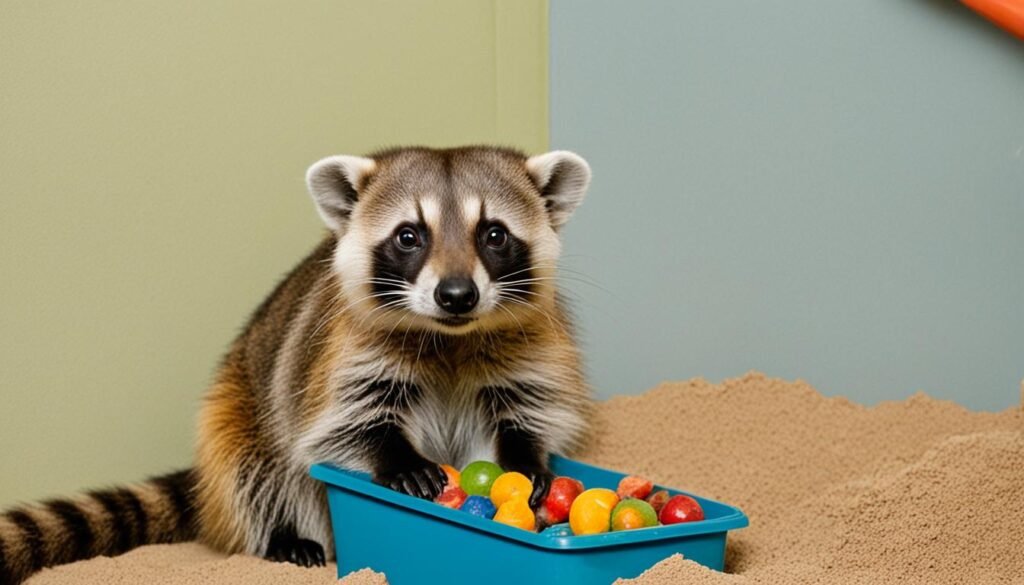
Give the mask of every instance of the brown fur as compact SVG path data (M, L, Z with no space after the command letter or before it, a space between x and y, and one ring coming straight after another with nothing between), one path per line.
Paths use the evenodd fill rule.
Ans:
M252 450L254 441L258 444L258 426L252 415L256 411L255 400L243 378L232 364L224 364L218 376L220 380L209 389L201 412L198 429L197 466L202 470L195 494L200 518L200 538L215 548L231 551L238 550L243 546L246 529L243 516L239 516L233 509L233 496L240 467L244 462L246 452Z

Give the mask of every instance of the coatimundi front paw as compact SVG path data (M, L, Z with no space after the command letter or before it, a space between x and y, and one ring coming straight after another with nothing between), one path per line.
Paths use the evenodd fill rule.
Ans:
M311 540L299 538L293 530L278 529L272 533L265 556L267 560L278 562L289 562L303 567L324 566L326 562L324 550L321 545Z
M540 507L549 492L554 475L547 468L535 467L520 468L511 470L520 472L527 477L531 481L533 488L529 502L530 507L535 510Z
M423 461L403 468L392 468L376 473L373 478L374 482L405 494L433 501L443 490L447 482L447 475L440 466L424 459Z

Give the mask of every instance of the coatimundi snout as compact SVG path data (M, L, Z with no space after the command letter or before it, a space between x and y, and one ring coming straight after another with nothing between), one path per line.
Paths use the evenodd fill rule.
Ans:
M140 544L198 539L222 551L248 553L304 565L323 564L334 551L324 491L307 473L311 464L323 461L371 473L375 481L420 498L435 498L447 481L438 464L462 465L483 458L528 475L536 487L531 503L535 508L550 487L547 454L569 452L584 435L590 402L569 318L559 297L556 276L560 247L558 232L585 196L591 173L585 160L560 150L532 157L504 148L468 147L451 149L397 148L366 156L332 156L315 163L306 174L309 190L330 233L270 294L229 349L201 406L196 467L134 485L13 509L0 516L0 583L17 583L39 568L102 554L117 554Z

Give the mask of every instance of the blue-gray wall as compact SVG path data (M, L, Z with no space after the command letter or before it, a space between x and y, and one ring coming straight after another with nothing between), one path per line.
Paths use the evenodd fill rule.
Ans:
M827 394L843 394L865 403L902 397L919 390L984 410L1017 404L1024 361L1024 46L951 0L810 0L714 2L551 0L551 145L580 151L595 168L591 194L566 232L566 267L587 275L565 274L576 297L592 377L600 395L639 392L662 380L702 376L713 381L757 369L776 376L806 379Z

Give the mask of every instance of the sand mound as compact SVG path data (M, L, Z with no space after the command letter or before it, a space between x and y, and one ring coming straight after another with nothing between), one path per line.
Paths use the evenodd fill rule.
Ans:
M821 501L822 509L831 504L837 515L837 530L828 549L834 569L855 569L871 563L888 565L892 574L904 580L923 575L971 575L974 583L993 582L1000 575L1014 575L1024 580L1024 433L995 431L954 437L942 441L913 464L895 472L879 476L870 482L858 482L853 498L841 491Z
M619 580L640 585L688 583L726 585L803 583L900 583L1024 583L1024 458L1024 419L1019 408L997 413L973 413L951 402L934 400L922 394L868 408L841 398L825 398L803 382L786 382L751 374L716 385L701 380L663 384L642 396L613 398L598 409L599 432L581 459L610 468L627 470L743 507L752 524L729 538L726 574L710 571L678 556L664 560L636 579ZM334 569L305 570L239 556L224 558L193 544L144 548L115 559L98 559L46 571L29 581L33 585L60 583L272 583L276 585L330 582ZM381 584L382 576L366 570L342 580L347 585Z
M28 581L32 585L41 584L171 585L198 583L245 583L249 585L289 585L320 584L332 582L335 576L334 567L309 570L283 564L262 562L253 558L239 555L226 557L197 544L190 543L175 545L156 545L144 547L115 558L100 557L91 560L45 570ZM372 583L364 581L360 585Z
M988 583L1024 581L1024 543L1024 421L1018 408L999 413L972 413L953 403L921 395L867 409L842 398L825 398L802 382L788 383L753 374L715 386L700 380L662 385L643 396L614 398L600 410L603 432L583 458L617 469L638 469L667 484L688 488L741 506L751 518L751 526L730 537L726 575L713 573L680 558L666 560L634 582L648 584L688 582L703 583L884 583Z

